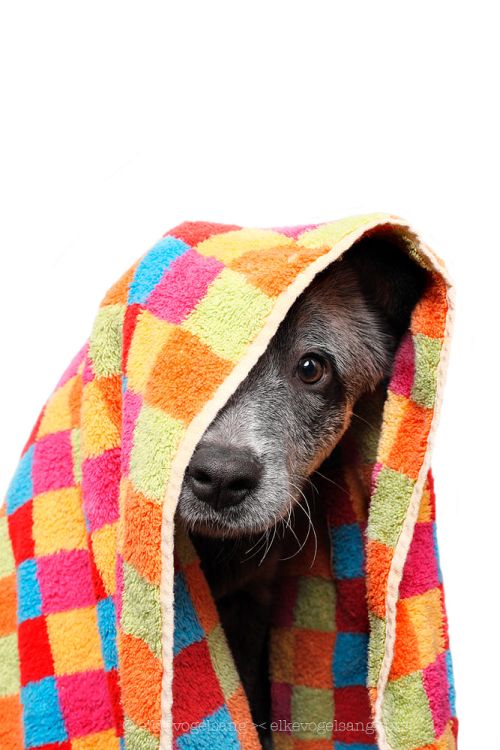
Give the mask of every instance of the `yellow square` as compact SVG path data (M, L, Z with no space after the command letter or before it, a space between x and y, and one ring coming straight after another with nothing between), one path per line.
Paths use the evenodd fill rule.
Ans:
M69 380L61 387L55 391L47 403L44 410L43 415L37 435L38 440L44 436L59 431L69 430L72 426L71 397L77 376Z
M82 409L82 423L84 427L81 432L81 459L99 456L105 451L120 446L121 436L119 429L109 414L108 405L96 379L86 384L83 390Z
M273 305L273 300L248 282L243 275L226 268L219 275L211 284L207 294L183 323L183 327L196 335L219 356L236 363L245 349L262 327Z
M134 393L143 393L157 358L173 327L171 324L157 318L146 310L139 313L129 352L127 365L128 385Z
M367 215L358 215L321 225L317 228L306 231L298 237L298 243L305 247L313 249L324 247L333 247L350 233L362 228L365 225L369 225L376 221L381 222L388 219L388 216L384 214L371 214Z
M442 597L440 589L436 588L421 594L400 601L400 606L405 609L410 620L416 637L420 659L420 667L424 668L435 661L438 655L444 652L443 613Z
M71 741L72 750L119 750L119 740L112 728L83 737L77 738L73 738Z
M94 606L47 615L47 622L49 639L54 660L55 673L59 675L81 671L102 668L101 646L96 613Z
M278 232L268 229L245 228L214 235L199 243L196 248L198 252L206 256L212 256L227 264L249 251L266 250L276 247L290 244L290 238Z
M102 578L106 591L107 595L114 595L116 588L116 562L117 540L117 523L111 523L103 526L92 534L92 548L97 568Z
M381 463L387 464L391 452L408 405L408 400L403 396L396 394L389 390L384 408L383 425L379 443L377 460Z
M79 487L74 487L42 493L33 500L33 533L36 555L51 554L63 550L84 549L86 545L86 530L82 506L81 491Z

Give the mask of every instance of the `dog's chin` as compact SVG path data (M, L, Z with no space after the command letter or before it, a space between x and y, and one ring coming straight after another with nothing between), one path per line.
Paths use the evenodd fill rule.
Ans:
M289 509L289 499L284 503L283 507L277 508L277 513L271 513L267 507L255 498L250 497L244 500L241 504L216 510L202 502L189 491L184 490L181 494L177 508L177 516L181 523L191 532L204 536L214 538L237 538L256 535L274 527L278 519L286 516Z

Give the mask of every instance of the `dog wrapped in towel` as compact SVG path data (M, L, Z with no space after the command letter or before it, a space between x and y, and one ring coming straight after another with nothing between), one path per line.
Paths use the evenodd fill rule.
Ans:
M74 359L42 411L23 452L0 516L0 749L41 748L45 750L171 750L257 750L260 744L247 699L210 590L188 533L173 519L186 468L204 431L262 355L289 308L315 277L360 241L366 253L386 239L426 270L425 288L397 350L390 379L364 403L363 418L352 422L335 452L341 457L319 488L327 520L327 547L320 546L312 562L307 548L281 566L269 643L269 670L272 700L272 746L277 750L442 750L455 747L457 726L443 590L435 536L435 508L430 456L443 389L452 307L449 284L442 263L401 219L376 213L314 226L260 230L208 223L185 223L170 231L112 287L103 300L87 344Z

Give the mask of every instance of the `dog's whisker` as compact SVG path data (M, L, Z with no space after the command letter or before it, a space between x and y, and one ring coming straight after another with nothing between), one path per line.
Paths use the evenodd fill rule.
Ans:
M373 431L378 433L378 429L362 416L354 412L351 412L351 415L365 424L373 430Z
M316 559L318 547L318 543L317 534L312 520L310 508L306 498L305 502L307 509L299 502L298 506L303 512L306 516L308 520L308 530L306 538L304 544L306 543L309 537L311 530L314 537L314 552L313 559L309 567L312 568Z
M314 472L319 476L326 481L330 483L338 489L348 495L349 494L347 490L338 483L333 480L329 477L322 473L318 470Z

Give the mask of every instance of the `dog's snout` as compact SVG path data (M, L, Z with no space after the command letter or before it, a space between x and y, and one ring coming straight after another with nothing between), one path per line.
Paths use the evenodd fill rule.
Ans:
M215 509L219 509L236 505L242 502L249 493L257 487L262 471L261 463L251 450L222 445L209 445L198 447L189 465L187 475L193 493L201 500L209 504Z

